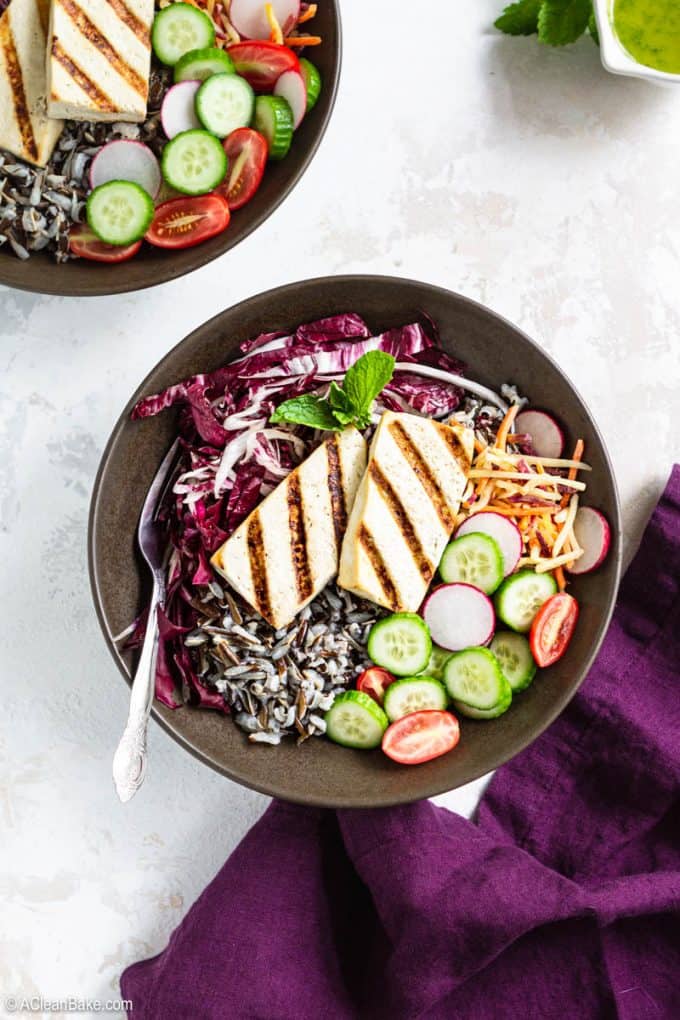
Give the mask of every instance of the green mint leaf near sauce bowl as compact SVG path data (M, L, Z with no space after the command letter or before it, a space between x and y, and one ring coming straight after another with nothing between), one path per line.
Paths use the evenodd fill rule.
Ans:
M638 77L664 86L680 85L680 6L676 0L592 0L599 32L601 54L603 66L612 73Z

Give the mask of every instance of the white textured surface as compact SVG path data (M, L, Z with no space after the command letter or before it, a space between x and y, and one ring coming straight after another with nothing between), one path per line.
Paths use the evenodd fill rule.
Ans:
M100 451L128 394L171 344L224 307L274 285L329 272L378 272L422 278L479 299L516 322L558 359L591 405L609 445L621 490L629 548L677 455L679 360L679 249L677 139L680 134L680 97L645 84L607 76L599 67L597 50L589 40L562 52L541 48L535 40L502 39L489 29L501 0L451 4L422 0L406 24L389 0L345 0L345 61L339 103L323 147L298 189L272 219L230 255L187 278L138 295L90 301L32 296L0 290L2 374L0 398L0 553L4 572L2 661L0 993L115 997L121 967L162 948L172 928L265 806L266 799L223 780L186 755L154 725L150 735L151 764L144 789L126 808L116 803L110 778L111 755L126 714L126 691L103 646L89 599L85 546L88 499ZM481 783L439 800L464 813L472 811Z

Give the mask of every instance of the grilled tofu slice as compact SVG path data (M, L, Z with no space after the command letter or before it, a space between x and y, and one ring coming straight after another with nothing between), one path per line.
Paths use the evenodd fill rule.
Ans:
M118 121L141 122L146 117L150 64L150 30L154 8L154 0L52 0L48 53L49 115L81 121Z
M338 585L393 611L418 611L453 529L472 460L474 436L469 428L448 425L407 413L386 412L382 416L371 446L368 466L355 500L342 547Z
M44 166L49 159L63 127L62 121L49 119L47 115L47 83L45 67L46 36L41 16L41 0L12 0L9 6L0 17L0 148L6 149L15 156L35 165Z
M348 428L341 433L332 435L270 493L214 555L211 561L215 568L243 598L277 629L288 625L300 610L318 594L337 573L340 549L352 504L366 466L367 443L356 429Z

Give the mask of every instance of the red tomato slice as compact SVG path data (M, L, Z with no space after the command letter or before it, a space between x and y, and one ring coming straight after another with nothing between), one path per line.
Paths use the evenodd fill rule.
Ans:
M227 52L234 62L236 72L247 80L255 92L271 92L277 80L285 71L293 70L300 71L298 56L290 49L282 45L266 41L245 41L229 46Z
M544 603L533 620L529 637L532 654L538 666L544 668L551 665L560 659L566 650L574 631L579 613L578 602L570 595L564 592L552 596Z
M450 712L435 710L422 710L405 716L390 725L383 735L382 748L386 755L396 762L403 764L419 764L436 758L452 750L458 742L460 734L458 721Z
M142 244L141 240L126 246L115 246L104 243L84 224L77 224L71 227L69 234L69 249L76 256L97 262L116 263L128 260L138 252Z
M226 198L231 211L240 208L250 200L259 188L264 172L268 156L268 145L264 136L250 128L240 128L231 133L223 143L229 162L227 173L223 182L214 192Z
M367 694L375 700L379 705L383 705L384 697L386 688L395 680L395 677L385 669L378 667L370 667L361 673L357 680L356 686L358 690Z
M153 221L145 236L146 240L158 247L173 249L182 249L196 245L220 233L228 226L230 219L229 207L225 198L215 194L196 197L184 197L172 199L163 203L157 207Z

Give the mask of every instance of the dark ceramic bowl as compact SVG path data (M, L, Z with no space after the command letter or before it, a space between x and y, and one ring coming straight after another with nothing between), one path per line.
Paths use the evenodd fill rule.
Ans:
M233 248L268 218L297 184L316 152L330 119L338 87L341 61L341 26L338 0L322 0L313 23L313 31L324 41L307 54L319 68L323 83L322 93L315 108L305 119L296 133L289 154L281 162L268 164L261 186L251 202L233 214L229 227L223 234L195 247L180 251L166 251L146 245L132 260L116 265L100 264L81 259L57 265L49 255L37 253L24 261L0 247L0 283L22 290L65 296L90 296L116 294L143 289L178 278L199 268Z
M114 430L103 457L94 488L89 529L89 560L94 601L108 647L127 683L134 659L119 652L111 639L137 616L149 596L150 583L136 548L135 531L146 491L175 434L176 417L173 412L132 424L128 416L137 399L193 374L214 370L236 354L239 342L265 331L294 328L298 324L343 311L358 311L375 332L415 320L423 310L440 325L444 346L469 365L470 376L494 388L510 380L538 406L551 409L565 427L568 445L583 436L592 473L588 474L588 502L604 511L612 526L612 546L603 568L574 580L572 590L582 607L577 630L564 658L543 673L500 719L490 722L462 721L462 736L456 751L429 763L411 768L394 764L379 750L370 753L344 749L324 739L311 739L298 749L292 741L276 747L252 745L228 718L206 710L154 706L153 717L187 750L229 778L271 795L308 804L339 807L384 806L429 797L460 786L492 770L527 746L562 710L585 677L607 629L616 596L621 554L619 503L612 468L599 431L578 393L556 364L520 330L482 306L456 294L418 282L383 277L349 276L316 279L275 289L230 308L196 330L165 356L132 396Z

